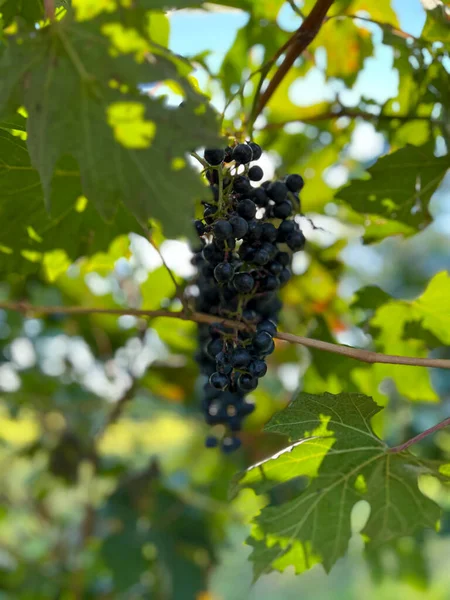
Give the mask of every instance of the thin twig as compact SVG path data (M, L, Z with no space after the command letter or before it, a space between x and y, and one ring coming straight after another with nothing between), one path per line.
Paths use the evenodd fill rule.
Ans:
M328 22L334 19L344 19L346 18L354 20L358 20L368 22L376 25L383 29L389 30L393 34L404 39L419 41L416 37L411 34L404 31L388 23L384 22L378 21L372 18L349 14L341 14L339 15L334 15L326 17L325 22Z
M428 436L435 432L450 426L450 417L445 419L441 422L431 427L426 430L403 443L389 449L389 453L399 453L405 450L415 443L419 442Z
M295 13L299 16L304 19L305 18L303 13L300 8L296 5L295 0L288 0L288 2L290 6L294 13Z
M434 119L429 116L419 115L414 114L408 115L382 114L378 114L362 111L343 108L336 111L329 111L315 115L306 116L302 119L301 114L297 119L293 119L266 124L263 128L265 130L275 130L280 129L289 124L302 123L311 123L341 118L341 117L358 118L370 121L397 120L404 122L417 120L426 121L434 125L442 125L443 121Z
M211 324L220 321L224 326L240 330L248 330L253 328L241 321L226 319L204 313L194 312L187 314L183 311L155 310L147 310L128 308L116 308L118 309L74 306L36 306L23 302L1 302L0 309L11 310L27 314L63 314L84 315L95 314L130 315L155 318L160 317L177 319L199 323ZM346 356L362 362L373 364L378 363L428 367L435 368L450 369L450 360L390 355L327 342L288 333L278 332L274 337L281 340L332 353Z
M55 4L54 0L44 0L44 8L46 17L51 21L54 21L55 17Z
M313 8L309 14L304 20L299 28L290 39L288 43L282 47L287 49L284 59L271 80L267 88L259 98L256 111L252 116L252 124L264 108L296 60L311 43L317 35L328 11L335 0L317 0Z

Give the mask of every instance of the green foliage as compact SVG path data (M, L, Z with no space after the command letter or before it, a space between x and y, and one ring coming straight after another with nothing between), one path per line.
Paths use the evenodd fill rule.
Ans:
M320 562L328 572L339 557L346 552L351 534L351 512L358 501L363 500L370 504L370 515L361 533L371 547L411 534L423 527L435 528L440 513L438 506L419 491L417 480L420 475L431 474L440 477L439 465L432 467L407 452L394 453L374 434L369 421L380 409L369 397L348 394L315 396L302 393L282 412L275 415L265 427L266 431L287 435L294 444L270 458L250 468L239 481L239 487L249 486L258 494L268 493L281 484L300 478L306 478L309 484L292 500L285 501L280 505L265 507L256 519L249 543L253 546L252 559L256 576L274 569L282 570L292 563L299 574Z
M39 173L47 208L51 209L52 182L59 159L66 154L73 156L79 165L82 191L103 217L110 221L114 220L120 202L124 203L145 228L149 218L157 218L163 223L167 235L189 234L189 208L202 192L200 181L186 161L186 152L202 144L214 142L214 116L203 96L194 91L186 78L190 68L179 59L153 45L152 39L141 36L139 32L118 22L118 14L114 13L78 23L67 17L58 23L43 28L35 35L10 40L0 62L0 75L4 81L0 98L0 115L24 104L28 113L27 144L32 164ZM185 103L178 109L167 107L161 99L153 99L139 92L139 85L152 85L162 81L177 84ZM151 177L148 171L149 163L157 167Z
M447 370L394 364L360 363L346 356L277 341L267 374L252 395L256 407L242 433L242 450L230 457L204 448L205 426L198 406L202 388L194 358L198 343L195 323L189 320L133 317L129 309L179 311L181 289L195 294L187 248L180 241L192 235L191 219L212 196L191 153L225 141L254 139L266 151L264 158L280 177L296 171L305 178L297 218L307 239L306 250L294 256L293 277L282 290L280 331L403 357L450 359L450 257L448 241L449 94L449 12L442 3L422 14L423 32L404 31L404 9L390 0L335 0L317 33L279 84L260 117L253 123L259 96L280 69L286 43L317 1L225 0L210 3L199 0L60 0L0 0L0 303L13 303L18 310L0 309L0 599L125 600L148 597L163 600L267 600L322 596L333 600L406 596L440 600L448 585L450 436L445 428L400 452L391 450L449 417L450 381ZM195 49L199 30L201 50L172 51L183 35ZM218 21L209 49L201 45L211 23ZM171 274L148 242L150 235L172 270ZM45 315L39 306L56 306L62 312ZM64 313L70 306L85 308L86 314ZM27 313L22 302L38 308Z
M351 207L360 212L378 215L387 219L394 219L415 226L429 219L428 204L431 197L441 182L450 165L448 156L440 157L433 156L433 144L428 144L420 147L408 146L380 159L369 170L370 178L362 181L355 180L336 194L338 198L348 203Z

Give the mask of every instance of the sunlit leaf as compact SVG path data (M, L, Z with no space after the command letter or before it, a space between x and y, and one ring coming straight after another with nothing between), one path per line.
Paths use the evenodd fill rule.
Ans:
M253 548L251 556L256 577L273 569L282 570L292 564L299 574L320 561L328 572L337 560L345 554L351 534L351 513L357 501L364 500L370 504L370 514L362 532L369 548L382 544L427 528L435 529L440 513L438 506L419 491L417 482L420 474L433 472L430 467L408 452L390 453L388 448L373 432L369 420L381 410L368 396L346 394L313 396L302 392L285 410L279 413L267 424L265 431L287 435L295 443L277 455L253 466L238 481L238 487L251 487L259 494L266 494L281 484L300 477L308 479L310 484L292 500L265 507L254 521L254 527L248 542Z

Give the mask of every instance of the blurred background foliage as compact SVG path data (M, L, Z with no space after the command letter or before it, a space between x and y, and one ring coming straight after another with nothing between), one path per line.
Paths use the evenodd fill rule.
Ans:
M228 458L204 448L205 432L198 401L201 387L195 362L195 323L100 314L43 316L0 309L0 600L111 599L237 600L309 597L320 598L449 598L450 517L445 517L439 535L431 532L399 540L367 555L359 535L357 510L350 552L326 577L318 565L299 578L290 570L263 576L254 584L246 539L252 518L268 500L245 490L230 501L229 488L233 475L287 445L284 438L262 432L263 425L289 402L297 389L312 393L365 392L386 409L374 418L374 429L390 444L398 444L450 415L450 372L411 367L360 364L344 357L278 342L267 375L253 394L257 409L248 420L241 452ZM449 23L444 4L413 0L336 0L319 34L291 69L254 125L254 138L266 151L261 163L267 178L296 171L305 175L301 222L308 241L307 250L294 256L294 277L283 290L282 331L397 354L450 358L450 213L448 167L449 120ZM132 188L150 196L150 215L160 219L152 234L180 286L189 285L194 275L188 242L165 235L186 234L201 180L187 164L189 184L171 183L170 159L217 137L221 123L226 133L246 137L261 70L269 81L278 65L266 65L313 7L314 2L226 0L213 3L181 2L93 3L73 0L79 27L101 28L114 20L127 29L114 30L117 55L139 65L121 91L126 97L135 79L141 83L161 133L144 164L152 184ZM84 147L69 151L56 130L50 217L44 210L42 179L48 156L37 156L25 128L30 109L16 88L20 63L12 51L16 36L45 28L42 2L3 1L0 74L5 84L0 94L0 302L28 301L35 305L111 308L180 309L174 285L158 254L131 213L142 213L132 199L123 198L111 223L103 223L83 182L74 159ZM450 432L443 430L414 449L422 457L450 460ZM433 481L423 481L423 489L450 514L450 495ZM148 76L138 54L158 49L162 63ZM132 140L140 139L139 116L125 119ZM95 150L112 163L112 153L105 137ZM56 2L58 20L65 21L69 2ZM182 97L189 112L170 122ZM223 117L218 126L212 108Z

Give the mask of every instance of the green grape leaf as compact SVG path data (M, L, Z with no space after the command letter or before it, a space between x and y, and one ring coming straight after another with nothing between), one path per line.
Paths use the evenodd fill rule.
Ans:
M79 164L83 193L104 218L111 220L121 200L144 226L150 217L160 220L167 236L189 235L191 231L189 215L193 210L194 201L204 192L198 173L188 164L186 153L197 147L215 141L215 115L207 105L206 98L195 91L186 78L190 69L180 60L161 50L156 50L135 29L122 27L115 14L77 24L68 19L43 29L20 43L11 43L0 60L0 76L5 80L0 95L0 111L23 102L28 112L28 147L33 165L39 172L46 201L49 207L56 162L63 156L72 155ZM163 98L153 98L139 91L141 84L154 85L159 82L172 82L185 100L181 107L167 107Z
M421 493L418 487L418 475L431 474L441 477L438 469L430 466L408 452L391 452L384 442L374 434L370 421L381 409L370 397L357 394L333 394L312 395L301 392L285 410L275 415L265 427L265 431L289 436L295 443L272 457L248 469L237 482L237 488L250 487L258 494L268 494L281 485L299 478L309 480L309 486L297 485L299 492L294 499L280 502L272 502L255 518L252 532L248 542L254 549L250 557L254 565L255 577L276 569L281 571L292 564L298 574L321 562L327 573L339 558L345 554L351 534L351 513L357 501L364 500L370 504L370 514L361 532L369 549L427 528L435 529L440 513L439 506Z
M116 218L110 223L106 225L92 204L83 197L78 168L74 160L67 156L58 162L53 177L51 188L51 213L44 210L43 193L38 173L31 165L25 142L0 128L0 176L2 183L0 190L0 273L16 269L20 272L36 270L39 266L44 253L54 250L64 250L71 260L83 255L90 255L108 247L112 240L119 235L133 231L141 232L136 219L119 203L117 207Z
M449 308L450 288L450 273L443 271L433 277L423 294L411 303L411 308L412 318L420 320L423 327L431 332L445 344L450 345L450 312Z
M394 219L416 227L423 222L429 221L428 203L441 182L450 165L449 156L435 157L433 153L433 144L429 143L420 147L409 145L379 159L368 171L371 177L364 180L354 180L337 192L335 198L345 202L355 210L361 213L374 214L390 219Z

